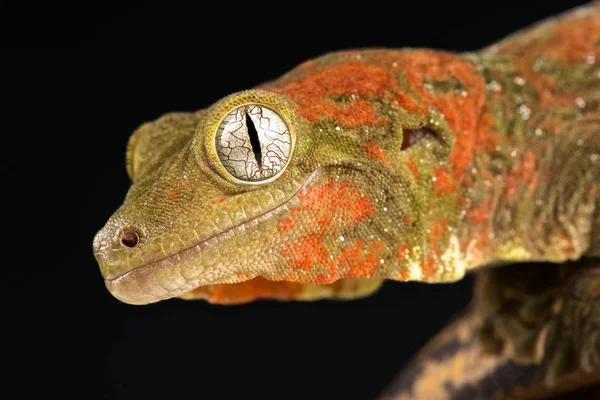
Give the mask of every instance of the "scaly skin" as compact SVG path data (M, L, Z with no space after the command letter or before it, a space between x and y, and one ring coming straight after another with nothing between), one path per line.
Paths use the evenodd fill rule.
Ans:
M127 304L145 304L173 297L202 298L214 303L238 303L260 298L290 299L349 298L366 295L377 289L383 279L430 282L452 282L481 267L528 261L564 262L587 256L600 256L600 135L600 11L592 5L524 31L482 51L462 54L422 49L348 51L329 54L302 64L280 78L252 90L235 93L198 112L169 114L142 126L132 135L126 159L133 184L122 206L94 239L94 251L109 291ZM263 184L240 184L222 167L214 146L216 132L223 117L234 108L249 103L263 105L277 112L287 125L294 147L283 174ZM123 238L140 237L124 246Z

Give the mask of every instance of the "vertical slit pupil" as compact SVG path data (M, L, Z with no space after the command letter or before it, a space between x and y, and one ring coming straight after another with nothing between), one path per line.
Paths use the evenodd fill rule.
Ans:
M262 156L260 142L256 128L248 112L246 112L245 116L247 129L250 141L255 158L259 168L263 167L262 166Z

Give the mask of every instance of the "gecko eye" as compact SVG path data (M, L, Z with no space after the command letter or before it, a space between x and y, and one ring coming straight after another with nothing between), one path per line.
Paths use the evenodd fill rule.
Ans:
M285 168L290 158L292 147L292 139L287 125L283 118L273 110L262 105L252 104L247 104L231 110L221 121L217 129L215 137L215 147L220 162L227 172L236 180L248 183L261 183L272 180L281 174Z

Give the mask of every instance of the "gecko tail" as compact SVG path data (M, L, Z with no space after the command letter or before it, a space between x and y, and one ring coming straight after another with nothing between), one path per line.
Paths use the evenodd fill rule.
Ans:
M471 305L467 310L453 319L448 326L432 339L402 371L397 378L382 395L380 400L411 400L424 399L457 400L494 399L498 400L545 399L583 399L600 398L600 385L593 386L594 382L600 382L600 371L590 374L576 373L563 378L551 388L544 384L544 369L538 364L518 364L507 354L494 355L484 349L479 339L479 329L482 320Z

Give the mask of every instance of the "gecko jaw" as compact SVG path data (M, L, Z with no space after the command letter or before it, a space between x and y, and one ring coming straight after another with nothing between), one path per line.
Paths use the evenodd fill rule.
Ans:
M285 211L290 202L312 181L319 171L317 168L296 191L286 200L272 209L254 217L246 221L208 238L203 239L178 251L157 259L137 266L132 269L114 277L105 277L104 281L107 288L113 295L123 302L131 304L146 304L177 296L201 286L217 283L226 283L230 271L224 271L226 276L215 276L215 272L218 272L219 263L208 267L200 266L191 268L195 271L199 271L195 277L184 277L181 266L196 255L200 256L202 247L217 245L219 240L225 237L243 233L248 226L270 218L275 214ZM174 285L167 285L159 283L156 276L163 271L168 271L167 275L173 275L178 274L178 279L171 279L179 282ZM211 276L208 280L205 276L207 269ZM173 286L171 289L166 286Z

